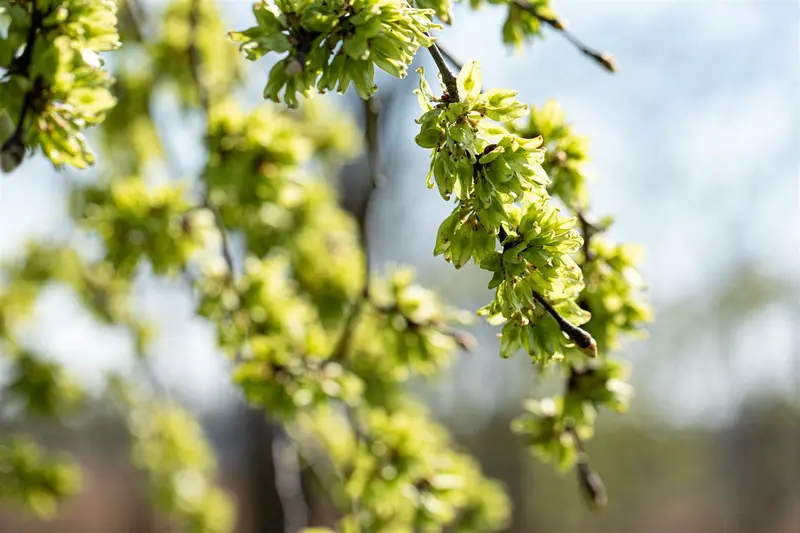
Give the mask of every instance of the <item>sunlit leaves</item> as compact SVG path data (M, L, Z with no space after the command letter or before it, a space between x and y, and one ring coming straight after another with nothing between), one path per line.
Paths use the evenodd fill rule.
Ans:
M151 329L133 315L131 303L133 277L144 263L155 276L181 275L196 295L194 312L208 321L220 349L231 357L231 379L245 400L283 423L300 455L342 513L338 532L437 531L489 532L505 527L509 503L500 485L484 477L471 459L454 451L446 432L410 401L405 385L411 378L439 375L473 340L457 327L465 322L461 313L448 308L437 293L415 284L409 271L401 269L382 277L367 271L358 224L339 204L335 188L325 180L360 152L360 135L353 123L327 108L307 105L298 113L270 104L245 111L237 102L241 71L235 44L226 39L214 3L173 0L153 19L125 12L126 51L116 53L119 82L113 98L96 52L117 46L113 2L105 0L43 0L35 3L0 1L0 67L8 70L0 85L0 135L3 167L16 167L27 149L41 146L54 163L83 167L93 161L82 132L120 101L101 138L109 153L105 176L90 186L76 186L72 215L80 232L100 238L92 261L66 246L32 247L23 260L7 269L7 281L0 289L0 335L12 372L3 392L28 413L58 417L78 403L79 389L61 367L18 345L15 330L30 313L40 288L51 282L66 283L99 321L125 328L132 335L137 356L144 363ZM434 252L460 268L471 262L490 273L494 299L479 312L501 328L500 353L507 358L524 349L538 365L563 369L568 377L564 395L531 405L515 427L538 453L564 467L574 461L600 407L623 411L630 395L621 368L601 357L587 362L563 326L584 324L607 350L647 318L630 248L605 246L585 228L584 148L552 105L535 110L527 123L510 124L529 115L514 90L484 89L479 64L470 61L441 98L421 76L418 97L423 110L416 142L433 153L427 184L456 204L439 228ZM263 95L294 108L302 95L354 87L363 99L375 93L375 67L402 78L419 48L431 45L435 19L452 22L451 1L335 0L278 0L254 5L255 27L229 34L248 59L275 57ZM124 406L136 465L146 472L157 508L172 519L174 528L191 533L226 533L233 527L231 503L213 484L215 461L198 423L177 405L136 399ZM169 86L184 111L203 106L205 162L195 189L149 183L156 162L184 171L149 114ZM551 15L544 0L526 3L492 0L510 6L504 37L514 45L535 34ZM31 501L29 489L14 485L8 497L27 499L35 509L50 508L65 490L39 490ZM60 475L55 463L37 472L36 459L25 463L34 487L65 485L36 479ZM561 214L549 195L559 197L576 216ZM315 471L319 453L332 472ZM12 453L35 457L25 446ZM6 470L0 448L0 479Z
M324 92L333 89L343 94L352 85L361 98L368 99L377 89L374 80L376 66L398 78L405 77L408 68L419 48L430 46L434 40L426 33L437 26L432 21L433 10L412 8L405 0L335 0L323 3L316 3L309 0L278 0L274 5L266 1L254 3L254 13L258 25L242 31L230 33L231 39L238 43L248 59L256 60L271 52L287 55L271 68L263 97L277 102L284 101L290 107L297 107L299 95L310 98L315 91Z
M551 183L541 165L545 157L541 137L526 139L510 132L496 121L516 119L527 114L527 106L517 100L513 91L493 90L482 92L480 67L477 62L468 62L458 76L459 102L435 98L425 83L418 91L426 111L418 121L422 130L416 138L418 145L434 149L428 185L437 187L444 200L456 196L457 205L439 228L434 252L460 268L471 260L494 275L488 287L496 290L495 299L479 312L495 323L506 323L502 331L501 354L506 358L523 348L538 362L547 364L552 359L562 357L565 349L572 346L554 319L534 299L536 293L546 297L574 326L585 322L589 315L573 303L583 286L581 270L572 258L583 242L575 227L575 219L563 217L550 202L546 187Z
M446 24L452 25L453 21L453 0L414 0L414 5L419 8L433 10L439 19Z
M575 209L586 209L588 200L587 185L588 171L586 163L588 162L588 143L586 138L576 135L569 124L565 120L563 111L556 101L549 101L539 108L531 108L529 120L509 125L510 130L523 137L530 138L540 137L545 138L546 156L542 164L551 180L548 190L552 195L561 198L568 207Z
M522 436L535 454L546 461L551 461L560 469L565 470L573 466L578 458L580 443L593 437L593 426L599 408L608 408L615 411L622 411L626 409L632 393L630 386L624 383L625 372L621 364L608 360L588 362L585 366L573 367L569 370L566 392L562 395L538 400L528 400L525 405L525 412L513 422L512 429L518 434Z
M304 169L313 163L338 166L354 156L360 146L353 123L331 111L325 113L312 107L299 115L266 103L248 114L229 100L215 107L209 126L209 159L203 175L211 200L218 208L225 227L242 233L249 251L256 256L261 257L278 248L288 253L294 277L319 307L322 320L338 320L342 311L341 302L355 296L362 286L364 275L355 221L337 205L335 191L326 183L309 175ZM311 119L326 118L324 128ZM328 259L320 262L320 253Z
M468 314L446 307L437 293L413 283L413 273L408 268L395 270L385 279L374 277L371 284L370 299L359 316L359 321L355 331L353 349L347 357L349 363L358 373L378 382L402 382L415 375L427 376L439 373L447 367L459 346L469 347L470 340L455 328L471 318Z

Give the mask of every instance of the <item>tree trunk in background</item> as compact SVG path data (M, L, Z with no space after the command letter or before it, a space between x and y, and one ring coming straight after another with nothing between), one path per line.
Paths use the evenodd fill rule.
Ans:
M267 419L263 410L259 409L244 408L242 415L244 422L244 436L245 452L243 477L246 481L247 495L240 507L240 533L295 533L293 532L284 532L284 517L279 496L275 484L275 470L273 462L273 440L277 430Z

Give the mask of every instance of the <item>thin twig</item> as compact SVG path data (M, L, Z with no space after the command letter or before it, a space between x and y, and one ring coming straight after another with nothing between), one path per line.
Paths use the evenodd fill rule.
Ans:
M340 360L345 357L349 348L356 320L365 302L369 301L371 268L369 256L369 237L368 233L370 209L375 190L380 186L382 181L379 131L380 103L376 97L372 97L364 103L364 117L365 139L367 147L367 160L369 176L369 182L362 210L358 220L360 240L364 261L364 279L362 291L354 302L350 304L340 336L331 353L330 360L335 361Z
M365 124L365 133L367 148L367 160L369 172L369 184L366 192L363 209L359 220L361 244L363 249L365 265L364 299L369 297L370 268L369 251L369 237L368 232L370 212L373 197L375 192L380 186L383 180L381 169L381 150L379 124L381 109L379 100L374 96L364 102Z
M581 52L595 61L609 72L612 73L618 72L619 68L614 58L610 53L597 51L587 46L574 35L566 29L566 24L561 19L553 18L541 14L538 8L524 0L509 0L512 4L529 13L541 21L560 33Z
M140 5L138 0L127 0L123 5L130 21L135 38L139 41L143 41L147 32L145 21L146 16L145 11Z
M585 353L591 357L597 357L597 346L596 342L590 334L579 327L573 325L563 318L560 314L541 294L534 290L533 295L537 302L555 319L561 330L564 333Z
M205 195L203 202L203 206L210 210L213 213L216 225L221 237L221 252L228 269L228 275L230 283L234 283L236 274L235 265L231 249L227 230L224 224L224 221L218 207L209 200L208 195Z
M588 263L593 259L590 248L591 248L591 238L602 230L593 224L589 222L585 214L582 210L576 210L575 213L578 219L581 229L583 240L582 250L584 254L584 263Z
M430 320L422 322L416 321L402 313L396 304L388 307L380 306L372 303L372 306L375 311L386 316L395 315L400 317L405 323L407 328L413 331L423 329L432 329L443 335L451 337L463 351L469 352L473 350L477 344L475 337L468 332L454 327L444 323L439 320Z
M436 43L433 43L428 49L439 71L446 89L449 102L450 101L455 102L459 101L457 78L449 68L443 55Z
M192 76L201 106L207 117L210 109L210 100L209 91L202 79L202 60L200 52L197 46L197 33L200 20L200 0L191 0L189 15L188 51ZM235 284L236 271L227 231L220 210L210 199L210 195L206 192L203 199L203 206L207 208L213 213L216 225L222 240L221 251L229 272L229 280L231 284Z
M596 342L592 336L584 330L568 322L540 293L534 290L532 293L537 302L554 318L562 332L566 334L584 353L593 358L597 356L597 347ZM501 227L498 234L498 240L504 249L511 244L505 242L508 237L507 232Z
M578 452L577 463L577 471L579 484L583 493L592 505L596 507L602 507L606 505L607 501L607 495L605 487L599 475L591 468L588 455L585 450L584 444L571 422L566 425L566 432L570 434L574 441Z
M200 12L200 0L191 0L189 15L189 24L188 51L192 74L195 86L201 106L208 115L210 105L209 98L209 92L202 80L202 61L197 42Z

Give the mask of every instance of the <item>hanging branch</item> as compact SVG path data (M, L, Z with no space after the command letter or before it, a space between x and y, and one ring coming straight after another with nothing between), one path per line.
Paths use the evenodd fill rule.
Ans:
M585 450L584 444L577 432L572 424L567 424L566 431L574 440L578 452L577 467L578 481L582 492L588 501L595 507L602 507L606 505L607 501L607 495L605 487L599 475L590 467L588 455Z
M26 90L21 107L19 117L13 134L5 141L0 149L0 161L3 172L10 172L19 166L24 158L25 152L24 136L26 119L32 107L35 96L42 91L42 77L37 77L33 82L33 86ZM13 63L7 75L17 74L29 79L35 43L37 35L41 30L44 14L36 6L36 2L32 2L31 7L30 22L24 51Z
M586 45L574 35L566 29L566 23L558 18L553 18L542 14L537 7L524 0L510 0L512 4L529 13L541 21L560 33L581 52L595 61L609 72L614 73L618 72L619 68L614 58L610 53L597 51L591 48Z
M597 357L597 345L593 337L587 332L579 327L575 326L562 317L558 312L542 295L533 290L533 295L537 302L554 318L562 332L568 336L584 353L593 358Z

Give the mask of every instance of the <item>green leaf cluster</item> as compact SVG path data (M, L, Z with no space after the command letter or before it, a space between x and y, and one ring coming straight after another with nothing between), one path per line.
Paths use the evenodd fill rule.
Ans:
M532 106L527 120L509 124L509 129L518 135L527 138L545 138L546 155L542 165L551 181L547 192L559 198L569 207L574 210L585 210L588 206L588 198L587 183L588 141L585 137L576 135L570 124L565 121L563 108L555 101L551 100L538 108Z
M375 66L398 78L403 78L418 49L432 45L433 40L427 33L437 27L432 21L433 10L413 8L403 0L333 0L325 2L316 2L309 0L276 0L274 4L264 0L256 3L253 8L257 25L243 31L230 33L231 39L238 43L248 59L256 60L271 52L287 54L271 68L263 96L276 102L284 101L290 108L298 105L297 94L310 98L315 89L321 92L334 89L343 94L352 85L362 98L367 99L378 89L373 80Z
M67 165L82 169L94 162L94 157L88 146L84 131L89 126L100 123L116 102L109 90L111 80L98 53L118 48L120 43L116 28L116 2L112 0L33 0L25 2L2 0L0 4L0 18L7 26L5 35L0 37L0 67L5 73L0 82L0 112L7 124L4 128L0 156L3 172L11 172L23 161L25 151L39 148L57 168Z
M12 366L9 381L5 388L10 400L31 415L58 418L78 408L83 397L83 391L79 384L57 363L45 360L30 351L22 348L11 351Z
M187 109L201 105L201 99L195 80L196 76L209 96L215 98L226 98L243 79L243 65L236 47L226 37L225 27L218 6L215 2L188 0L171 0L160 16L160 38L154 42L148 41L143 45L150 48L149 55L153 62L152 71L158 78L152 82L166 85L177 94L182 105ZM202 63L202 68L194 72L194 61ZM192 29L192 17L196 17L196 26ZM191 57L195 51L198 57Z
M311 109L300 113L289 113L272 105L263 105L248 114L228 100L217 105L209 120L208 146L210 154L202 178L207 187L209 200L217 207L224 227L240 232L250 253L260 258L277 249L288 254L293 276L319 307L321 317L327 324L341 317L341 302L352 299L364 285L363 258L355 222L337 205L335 192L329 184L318 178L314 168L336 166L352 158L361 144L353 123L334 113ZM313 120L320 116L325 118L328 126L319 128ZM337 140L332 140L333 132L337 132Z
M591 438L594 433L593 427L599 409L604 407L620 413L626 410L633 390L625 381L625 371L621 364L609 359L603 359L578 367L574 366L570 369L565 393L547 398L526 401L523 414L513 421L512 430L523 438L534 454L546 461L551 461L562 471L569 469L578 461L582 442Z
M86 397L65 370L16 338L44 286L66 284L99 321L130 333L138 363L146 369L153 327L136 315L131 304L134 277L143 271L157 278L181 276L196 297L194 313L210 322L220 349L232 358L232 380L248 403L281 422L299 456L342 513L337 532L498 531L508 524L509 503L501 485L485 477L472 459L458 451L443 428L405 390L410 379L439 375L473 340L457 328L468 321L462 312L449 308L437 293L415 284L410 269L399 268L377 275L365 259L363 228L339 206L335 189L326 180L362 151L359 130L341 114L307 101L299 112L268 104L246 111L235 102L242 79L240 53L225 35L215 2L171 0L155 19L123 0L119 12L124 48L114 53L117 83L112 92L97 52L117 48L116 3L110 0L0 0L0 134L4 170L18 166L26 149L40 146L55 164L90 165L83 129L108 117L98 133L108 161L96 183L72 186L72 216L77 236L93 236L100 249L93 259L76 252L73 241L32 245L5 267L0 289L0 345L13 371L1 391L25 415L63 419ZM417 144L433 152L427 184L456 206L438 230L435 251L459 268L470 262L489 272L495 296L479 313L502 327L500 352L506 358L524 349L537 364L563 370L566 385L561 395L529 404L514 426L537 454L565 469L574 463L590 486L582 440L590 438L598 409L624 410L630 395L623 369L606 354L649 319L633 247L608 245L586 219L586 141L576 136L554 103L529 110L511 90L483 90L479 64L470 61L458 75L439 98L421 77L418 94L423 110ZM363 99L375 93L374 66L402 78L419 48L433 44L434 17L451 24L453 7L448 0L278 0L254 4L257 26L229 35L251 61L273 52L284 55L272 68L264 96L297 107L298 96L353 86ZM216 461L199 425L188 412L160 395L163 388L149 372L153 397L116 376L110 382L132 438L133 462L146 473L155 506L180 530L195 533L225 533L233 530L233 507L227 494L215 486ZM21 500L42 514L77 487L73 470L50 458L26 440L0 445L0 498ZM172 91L182 111L201 111L207 121L203 144L208 158L191 190L174 174L166 185L150 186L155 170L175 174L177 167L150 112L165 90ZM503 39L514 46L539 33L542 22L558 27L547 1L489 0L510 6ZM563 216L555 201L560 201L574 216Z
M72 460L59 454L47 453L29 437L20 435L0 441L0 500L13 500L24 506L41 518L51 518L57 510L59 502L80 490L81 484L80 471Z
M456 329L460 325L467 323L471 318L470 314L447 307L437 293L413 283L414 278L413 271L407 268L397 268L384 279L376 277L371 281L369 302L359 316L359 321L354 333L353 349L345 356L355 371L370 382L401 383L413 376L428 376L438 374L450 365L455 349L470 347L470 339Z
M458 99L446 94L441 99L434 96L422 75L418 94L424 113L418 120L421 130L416 139L417 145L434 150L428 180L429 187L437 186L442 197L448 201L454 194L457 205L439 228L434 252L460 268L470 260L494 275L488 287L495 289L495 299L479 312L495 324L506 322L502 333L501 354L507 358L523 348L538 362L546 363L572 345L570 339L561 333L559 325L535 299L536 293L549 300L565 319L577 325L588 320L588 314L577 306L575 299L583 286L581 271L572 256L584 242L575 228L575 219L563 217L551 203L546 187L550 182L541 165L544 159L541 138L527 139L512 133L500 123L520 118L527 113L527 106L516 100L514 91L496 90L482 91L479 63L469 62L458 75Z
M347 511L338 524L337 530L343 532L353 531L410 533L414 531L439 532L445 531L478 532L496 531L506 526L511 512L501 484L483 477L473 459L452 449L449 437L442 427L431 421L429 415L418 405L407 403L401 410L390 410L378 407L360 410L353 425L340 414L330 410L311 413L305 417L303 427L310 432L332 460L333 470L347 479L341 491L333 495Z
M586 324L586 328L596 340L599 348L604 351L618 350L621 345L621 339L626 336L643 338L646 334L642 329L644 325L652 320L652 311L643 299L644 283L637 269L642 253L641 248L629 243L613 245L599 236L592 238L590 249L590 260L584 262L583 269L586 286L581 295L581 304L592 314L592 320Z
M214 226L208 219L191 212L191 205L182 186L167 184L151 188L139 178L120 178L107 183L78 190L73 199L80 213L82 226L100 235L105 249L106 259L121 276L129 276L134 272L143 257L147 257L156 273L161 274L179 272L193 253L202 246L204 230Z

